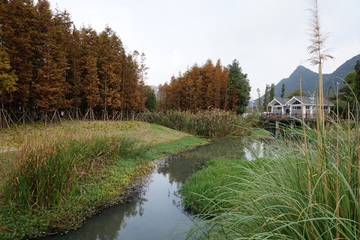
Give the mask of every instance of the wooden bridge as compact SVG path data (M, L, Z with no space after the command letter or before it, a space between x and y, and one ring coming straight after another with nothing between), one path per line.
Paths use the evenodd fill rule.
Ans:
M277 113L263 112L265 113L261 113L261 120L265 121L269 121L275 123L274 128L275 132L275 136L278 137L280 132L280 128L279 124L280 122L284 124L289 125L292 130L296 125L304 120L305 123L309 125L317 121L317 114L307 114L309 113L303 114L295 113L291 115L292 114L283 114ZM335 114L331 114L325 113L325 119L327 128L329 126L331 121L329 121L331 118L336 120L337 116ZM341 115L339 119L343 119Z

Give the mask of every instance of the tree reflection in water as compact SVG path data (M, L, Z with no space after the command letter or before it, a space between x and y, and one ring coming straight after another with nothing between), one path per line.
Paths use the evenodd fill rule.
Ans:
M73 231L63 236L59 235L48 237L45 239L51 239L84 240L110 240L121 239L120 234L121 230L126 228L128 220L136 216L142 216L145 210L144 206L148 200L145 196L145 194L149 187L142 187L131 196L131 202L124 204L119 204L103 210L102 212L94 217L87 220L83 228L76 231Z

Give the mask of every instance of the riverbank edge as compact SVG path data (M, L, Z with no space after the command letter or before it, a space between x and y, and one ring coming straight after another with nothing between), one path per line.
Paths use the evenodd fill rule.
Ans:
M124 200L140 187L142 183L141 178L152 172L155 166L154 161L167 155L174 154L184 151L188 151L200 145L208 144L207 140L203 138L194 136L187 136L180 139L169 142L165 142L157 144L151 147L144 158L137 162L134 168L130 169L125 177L126 183L122 185L115 186L119 178L124 179L124 176L117 175L122 171L117 171L117 167L121 160L108 167L107 171L111 172L111 176L105 179L100 179L99 176L94 181L90 180L87 185L95 184L94 188L98 189L87 192L82 196L77 196L73 199L69 199L55 209L40 211L27 212L14 208L9 208L1 207L0 212L0 235L1 239L32 239L57 234L65 234L71 230L75 230L82 227L86 219L99 213L104 209L112 206L116 204L124 203ZM1 214L14 214L14 222L3 222ZM86 200L88 196L95 193L99 196L92 196L90 200ZM29 225L20 224L25 222ZM19 217L22 219L17 222Z

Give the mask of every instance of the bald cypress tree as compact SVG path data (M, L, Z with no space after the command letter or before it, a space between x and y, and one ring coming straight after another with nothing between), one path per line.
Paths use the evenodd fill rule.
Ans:
M61 93L58 96L59 99L57 108L62 108L67 114L71 118L70 114L68 111L72 106L73 100L68 98L71 91L72 91L70 83L71 82L70 78L71 60L70 62L71 54L71 50L72 46L74 29L70 14L66 10L62 11L56 10L55 16L55 20L57 27L57 31L56 35L57 43L60 53L59 62L59 68L60 66L62 77L61 82L63 85Z
M204 85L203 78L201 74L201 69L197 64L193 64L195 65L191 68L193 81L194 82L193 99L193 106L192 110L195 111L202 109L203 109L204 103L203 94L202 90Z
M218 109L221 108L222 108L223 102L222 104L221 94L223 91L224 85L223 70L220 59L218 59L218 60L215 67L213 83L214 87L214 108Z
M60 14L55 15L50 8L49 2L45 0L40 0L37 5L38 23L38 27L39 35L37 48L38 52L38 73L35 86L36 90L35 99L37 103L41 108L42 118L46 124L49 116L51 121L61 121L58 109L65 105L66 77L66 70L68 65L66 57L66 49L63 31L63 20Z
M201 73L203 84L201 91L202 93L203 105L200 107L203 109L212 109L214 106L214 102L215 98L214 93L214 79L215 67L211 59L208 59L201 69Z
M107 27L99 36L98 55L99 81L100 83L100 100L102 109L102 119L105 120L109 119L108 116L108 112L109 108L113 110L112 116L116 111L120 109L121 105L121 98L120 94L121 86L121 81L123 58L122 58L124 49L123 48L121 40L117 37L114 31L111 28Z
M8 54L7 53L5 47L3 47L0 43L0 99L1 103L0 108L0 128L6 127L6 125L9 129L9 123L13 121L12 120L10 116L6 110L5 111L4 102L6 98L6 103L10 103L12 100L13 95L12 94L16 91L17 87L16 89L17 76L15 75L15 71L11 68ZM0 36L1 34L1 29L0 31Z
M83 63L82 55L82 51L81 32L74 27L72 32L70 41L69 46L69 56L68 54L69 67L67 73L67 85L68 89L66 92L66 98L69 104L72 112L71 117L75 119L79 119L82 118L82 114L81 107L83 102L82 99L84 95L84 89L82 75L82 61Z
M98 36L95 30L90 27L86 28L82 28L81 32L82 46L82 75L83 83L84 101L87 106L87 110L85 114L84 119L95 120L94 108L99 104L100 98L100 92L99 87L100 83L98 75L98 64L97 66L98 56L97 52L98 44Z
M11 1L3 1L0 5L0 16L2 28L1 37L2 46L4 47L9 55L10 65L15 72L18 78L16 91L13 95L13 100L14 109L21 109L21 116L19 120L20 122L21 118L24 124L26 118L31 119L31 117L27 112L27 107L31 104L34 92L32 84L34 78L34 74L36 70L36 61L34 57L36 39L38 35L36 25L37 22L35 9L32 0L13 0Z

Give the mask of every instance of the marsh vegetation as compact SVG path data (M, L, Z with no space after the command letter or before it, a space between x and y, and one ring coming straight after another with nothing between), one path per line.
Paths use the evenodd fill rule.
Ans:
M144 115L144 119L149 122L161 125L174 129L196 135L211 137L231 137L244 135L248 135L250 131L251 122L247 122L243 119L238 117L237 114L231 111L227 111L218 109L215 109L210 111L200 110L195 113L188 111L177 111L155 112L149 112Z
M0 133L4 142L0 158L1 185L0 196L0 239L17 239L42 236L55 232L63 232L80 227L86 218L96 213L104 207L112 205L123 200L131 191L138 178L151 172L154 166L150 161L165 154L169 154L202 143L206 143L205 140L158 125L138 122L85 122L80 121L65 123L61 125L53 125L45 129L42 125L25 125L26 129L2 129Z

